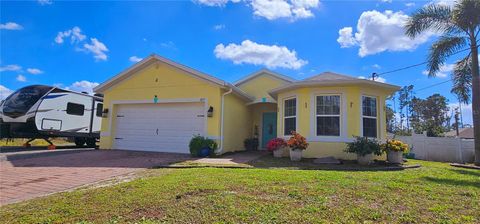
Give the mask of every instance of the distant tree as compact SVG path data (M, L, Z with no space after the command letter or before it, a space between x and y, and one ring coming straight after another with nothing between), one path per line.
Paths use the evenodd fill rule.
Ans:
M475 164L480 166L480 81L478 51L478 36L480 32L480 0L458 0L453 7L436 4L428 4L422 8L413 13L406 24L406 34L412 38L416 37L425 32L430 32L435 31L442 34L436 42L432 44L428 57L428 61L429 77L435 77L441 67L452 54L460 51L467 46L469 50L464 58L456 62L453 75L454 86L453 84L452 92L458 96L465 102L469 100L470 96L470 87L472 92L471 98L472 102L473 116L475 155Z
M394 111L391 107L387 106L386 109L386 121L387 131L391 133L394 133L395 129L395 115Z
M412 85L408 85L410 86L405 86L400 89L399 92L399 98L398 96L399 102L399 106L401 117L401 129L405 128L403 125L404 118L406 117L406 129L410 131L409 113L410 115L411 109L411 99L413 96L413 90L414 86Z
M425 131L427 132L427 136L433 137L442 136L444 132L449 129L449 119L450 121L449 113L448 100L443 96L439 94L434 94L425 99L421 99L416 97L413 98L411 103L412 109L410 117L411 117L412 127L415 133L422 133Z

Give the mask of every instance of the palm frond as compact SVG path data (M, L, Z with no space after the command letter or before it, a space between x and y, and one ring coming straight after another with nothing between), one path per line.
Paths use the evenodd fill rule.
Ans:
M430 48L427 65L429 72L429 77L435 77L440 68L445 62L448 57L460 50L466 45L467 41L465 37L449 36L441 36L438 41L433 44Z
M412 15L407 21L405 26L406 30L406 35L412 38L416 37L421 33L427 30L445 31L451 29L452 29L451 16L452 9L448 6L435 4L428 4L414 13Z
M458 2L452 10L452 15L453 21L457 27L467 31L471 29L475 31L475 28L480 26L480 0L462 0Z
M453 75L453 85L451 91L451 93L455 94L458 98L461 103L469 104L471 97L472 80L471 63L472 62L470 54L469 55L455 64Z

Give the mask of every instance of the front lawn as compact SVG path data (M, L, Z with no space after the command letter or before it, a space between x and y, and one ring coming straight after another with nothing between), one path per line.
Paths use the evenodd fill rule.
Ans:
M86 223L125 222L210 223L214 222L231 223L309 223L328 222L357 223L361 222L398 223L480 223L480 171L451 167L445 163L413 161L410 163L421 164L421 168L398 171L346 171L324 170L198 168L186 169L158 169L146 171L145 176L130 182L108 187L82 190L54 195L0 208L0 223L63 223L82 222Z

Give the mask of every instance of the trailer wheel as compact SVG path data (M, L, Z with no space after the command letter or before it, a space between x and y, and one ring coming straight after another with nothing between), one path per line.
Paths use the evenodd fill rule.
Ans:
M86 141L86 143L88 147L92 147L92 148L96 147L96 138L87 138Z
M85 145L86 140L85 138L77 137L76 137L74 141L75 141L75 145L78 147L81 147Z

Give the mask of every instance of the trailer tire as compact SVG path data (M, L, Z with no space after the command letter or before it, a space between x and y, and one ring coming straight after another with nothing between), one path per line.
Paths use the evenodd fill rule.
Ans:
M88 147L92 147L92 148L96 147L96 138L86 138L86 143Z
M75 137L75 145L78 147L83 147L85 145L86 139L81 137Z

